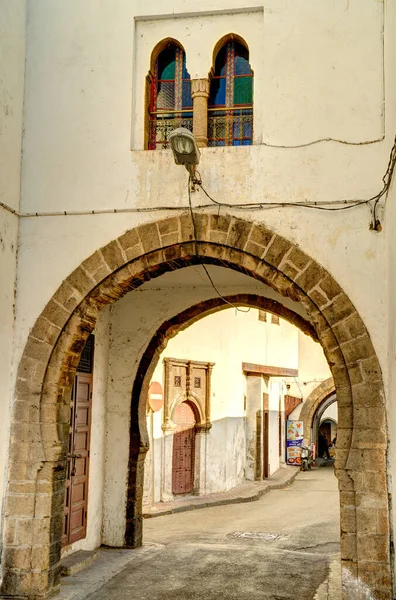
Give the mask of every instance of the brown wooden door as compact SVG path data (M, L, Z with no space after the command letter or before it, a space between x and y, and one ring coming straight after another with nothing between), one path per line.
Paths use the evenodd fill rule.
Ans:
M74 384L70 412L69 447L67 470L67 476L65 496L65 507L63 537L63 545L67 545L86 537L87 517L88 493L89 461L90 435L92 400L92 374L77 373Z
M184 402L176 409L173 419L177 427L176 431L173 437L172 487L172 491L175 495L192 493L194 486L194 471L195 449L195 419L193 411L188 404Z

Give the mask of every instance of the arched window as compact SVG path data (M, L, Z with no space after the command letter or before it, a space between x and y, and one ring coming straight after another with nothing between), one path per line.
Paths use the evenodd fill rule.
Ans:
M169 41L159 53L153 63L153 68L148 77L149 92L148 129L148 149L159 149L168 147L168 136L176 127L184 127L192 131L193 119L191 89L191 80L186 68L185 51L173 41Z
M231 39L222 46L216 56L213 74L211 81L208 111L208 146L251 145L253 138L253 74L249 62L249 53L247 48L237 40Z

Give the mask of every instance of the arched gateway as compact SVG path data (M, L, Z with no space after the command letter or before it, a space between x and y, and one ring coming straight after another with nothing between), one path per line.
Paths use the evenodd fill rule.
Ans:
M341 520L341 552L343 568L344 598L357 598L368 585L373 599L392 598L390 558L389 514L386 473L387 434L382 377L375 351L363 322L350 300L329 273L292 243L259 224L229 216L195 213L195 241L190 215L186 214L142 225L126 233L89 257L63 282L38 319L29 336L18 371L13 412L4 531L2 595L8 597L41 598L54 591L59 584L59 575L70 394L76 367L87 336L93 330L100 310L148 280L169 271L200 263L219 265L239 271L265 283L281 294L303 304L330 365L336 389L339 412L336 473L339 481ZM161 348L157 346L157 352L145 352L135 379L131 407L129 471L125 546L136 547L142 543L141 505L144 457L148 447L145 412L148 384Z

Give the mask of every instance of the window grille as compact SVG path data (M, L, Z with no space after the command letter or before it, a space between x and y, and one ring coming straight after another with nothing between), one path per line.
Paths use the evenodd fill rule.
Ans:
M92 374L93 370L93 364L94 342L94 335L90 334L82 351L80 358L79 364L77 370L79 372Z
M271 323L274 324L278 325L280 324L280 320L278 315L276 315L272 314L271 317Z
M266 311L259 309L258 313L258 317L259 321L267 322L267 315Z
M208 146L251 145L253 140L253 74L249 64L249 54L247 49L241 44L235 41L229 41L219 52L216 58L214 73L211 81L208 111Z
M184 50L173 44L169 44L158 56L155 66L155 71L150 83L148 148L152 150L157 149L163 149L169 147L168 136L175 128L184 127L192 131L193 127L193 102L191 94L191 85L190 76L186 68L186 62Z

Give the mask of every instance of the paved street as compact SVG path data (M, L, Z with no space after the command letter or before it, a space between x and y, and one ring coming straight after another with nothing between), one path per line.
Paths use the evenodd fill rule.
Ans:
M84 593L83 573L77 576L82 581L79 593L66 595L67 588L72 592L72 578L66 579L61 598L88 598L98 600L166 600L174 599L193 600L250 600L254 599L291 600L335 600L339 597L339 510L337 484L332 468L321 468L307 473L300 473L292 485L282 490L273 490L256 502L208 508L145 520L144 525L145 547L138 551L119 551L121 563L128 561L125 567L115 576L116 564L112 551L106 551L98 562L89 569L91 583ZM95 569L100 575L100 579L109 581L98 590L94 581Z

